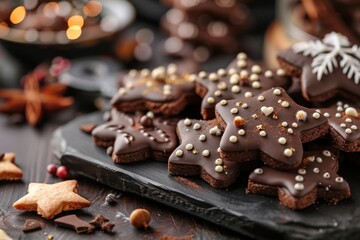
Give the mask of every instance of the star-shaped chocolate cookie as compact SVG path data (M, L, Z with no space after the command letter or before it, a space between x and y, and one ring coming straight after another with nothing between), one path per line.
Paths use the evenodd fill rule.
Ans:
M314 110L303 107L295 103L282 88L273 88L251 98L244 98L232 100L222 100L216 106L216 117L221 127L225 129L220 144L220 156L226 160L242 162L256 159L260 159L270 166L277 169L294 169L300 165L303 157L303 148L302 143L314 140L328 133L329 127L327 119L318 112Z
M302 209L314 204L317 199L324 199L327 201L335 204L339 201L350 197L351 195L350 189L348 183L341 177L337 175L338 167L338 161L334 155L328 150L321 151L304 152L304 160L301 166L296 170L288 172L279 171L266 166L256 169L250 174L249 178L247 191L249 192L267 195L278 196L281 203L285 206L292 209Z
M138 112L134 114L126 114L113 109L111 113L111 120L108 122L96 127L92 132L93 139L96 145L103 147L108 147L112 148L112 158L115 163L124 163L135 162L149 159L153 159L159 161L167 161L171 153L176 147L178 143L176 133L176 119L168 119L157 117L151 112L144 114Z
M19 168L14 164L15 160L15 154L13 153L0 153L0 180L19 180L22 178L23 174L22 170Z
M21 198L13 204L13 208L20 210L35 211L44 218L48 219L52 219L56 215L64 211L74 210L84 208L90 206L90 202L86 199L77 194L78 184L76 180L70 180L52 184L34 183L30 183L28 189L28 194Z
M348 101L344 100L339 100L337 103L327 108L321 108L320 110L323 115L327 118L330 126L330 132L332 140L333 145L337 148L343 151L350 152L360 152L360 109L359 104L354 104Z
M328 34L321 40L296 43L290 49L280 52L278 56L279 63L285 70L289 74L295 77L300 77L303 96L308 100L313 101L322 102L329 99L338 94L347 95L351 95L360 98L360 48L352 43L344 36L338 33L333 32Z
M203 98L201 106L201 113L204 119L213 119L215 116L215 105L220 101L224 99L227 100L245 97L248 98L261 93L264 91L276 86L284 87L290 84L283 70L279 69L275 71L269 70L265 70L264 68L250 60L245 53L239 53L236 59L229 65L227 69L220 69L216 72L210 73L200 72L196 78L196 91L198 95Z
M169 116L178 114L189 104L194 102L196 98L194 80L195 82L195 77L189 74L181 73L178 72L176 65L169 65L167 68L163 67L159 67L152 70L144 69L140 71L136 70L130 70L128 74L123 77L122 82L123 87L120 88L111 101L112 105L120 111L127 112L144 111L148 110L158 114Z
M220 156L218 151L221 138L222 132L218 127L215 119L210 121L194 120L186 119L178 122L177 130L181 144L174 151L169 158L168 169L170 174L174 175L191 176L198 175L207 182L214 188L226 188L238 178L242 165L239 163L223 160Z

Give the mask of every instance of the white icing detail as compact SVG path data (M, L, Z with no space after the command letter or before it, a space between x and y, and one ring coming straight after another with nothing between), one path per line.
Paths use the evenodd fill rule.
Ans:
M299 170L298 168L298 174L305 175L306 174L306 170L304 168L300 168Z
M220 103L222 106L226 106L227 105L227 101L225 100L221 100Z
M346 115L354 117L358 117L358 113L356 109L352 107L348 107L347 109L346 107L345 113Z
M326 171L323 175L324 178L329 179L330 178L330 174L327 172Z
M342 72L346 75L348 79L354 79L355 84L360 84L360 47L356 45L351 45L351 44L347 37L335 32L330 32L332 33L326 34L322 41L319 40L304 42L297 43L292 47L295 53L301 53L305 56L309 56L314 57L311 64L313 73L316 74L317 80L320 81L324 75L330 74L340 65ZM341 59L339 64L338 59Z
M291 157L293 154L292 150L288 148L284 150L284 155L287 157Z
M292 128L288 128L287 131L289 134L293 134L293 129Z
M329 118L330 116L330 114L326 112L326 113L323 114L324 117Z
M340 118L341 117L341 113L337 113L336 112L335 117Z
M297 128L298 126L298 124L294 122L293 124L292 122L292 127Z
M271 107L262 106L261 108L261 112L266 116L268 116L273 113L274 109L275 108Z
M281 90L277 88L273 90L273 94L276 95L281 95Z
M259 168L258 168L254 170L254 173L259 175L263 173L263 169Z
M249 98L253 96L253 93L249 92L246 92L244 95L245 98Z
M314 115L312 115L314 119L319 119L321 115L319 114L321 113L316 112L314 113L312 114Z
M220 158L218 158L215 160L215 164L218 165L222 165L223 164L223 160Z
M262 102L263 101L265 100L265 97L261 95L259 97L258 95L258 100Z
M352 119L348 118L347 119L346 117L345 122L350 123L352 122Z
M322 158L320 157L316 157L316 161L319 163L322 163Z
M313 171L315 173L319 173L320 172L319 168L314 168Z
M343 178L341 177L336 177L335 180L336 182L340 183L344 182Z
M352 125L351 128L353 130L357 130L358 129L356 125Z
M237 108L233 108L229 111L233 114L237 114L238 113L238 109Z
M265 137L267 135L266 132L267 131L263 131L263 130L259 132L259 135L263 137Z
M215 99L212 97L208 97L207 100L207 102L211 104L215 102Z
M340 127L345 128L346 126L346 124L345 123L341 123L340 126Z
M323 150L322 152L324 156L329 157L331 157L331 152L327 150Z
M209 133L212 135L220 136L222 133L222 132L217 126L214 127L209 130Z
M202 126L198 123L195 123L193 127L194 130L199 130L201 127Z
M284 121L285 122L282 122L281 126L286 127L288 126L288 123Z
M281 106L286 108L289 107L289 102L287 101L282 101L281 104Z
M351 134L352 132L353 131L349 128L348 127L345 131L346 134Z

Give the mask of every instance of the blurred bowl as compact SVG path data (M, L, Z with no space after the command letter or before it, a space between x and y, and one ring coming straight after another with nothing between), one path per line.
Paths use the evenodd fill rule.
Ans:
M112 46L116 36L135 19L135 9L128 1L122 0L102 0L102 10L99 23L95 25L84 27L80 37L74 40L69 40L66 35L66 30L54 31L45 30L41 31L25 29L10 28L0 24L0 41L7 50L11 54L23 63L29 66L34 66L46 60L48 60L60 55L69 58L92 55L111 53Z

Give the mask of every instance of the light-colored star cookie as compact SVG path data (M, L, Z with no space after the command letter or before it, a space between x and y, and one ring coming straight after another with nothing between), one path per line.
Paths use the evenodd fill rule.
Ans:
M19 180L22 178L23 174L22 170L19 168L14 164L15 160L15 154L13 153L9 153L1 154L0 152L0 180Z
M56 215L64 211L74 210L79 209L90 206L90 202L86 199L82 197L77 194L77 190L78 184L76 180L70 180L53 184L34 183L30 183L28 189L28 194L23 197L14 203L13 206L15 209L22 210L35 211L44 218L48 219L52 219Z

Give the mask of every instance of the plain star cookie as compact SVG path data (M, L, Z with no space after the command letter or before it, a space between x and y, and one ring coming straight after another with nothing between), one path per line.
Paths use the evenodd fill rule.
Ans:
M28 189L28 194L21 198L13 204L13 207L18 210L37 211L38 214L47 219L52 219L56 215L63 211L67 211L79 209L91 206L90 205L90 202L86 199L77 194L78 184L76 180L70 180L53 184L34 183L30 183Z
M0 181L3 180L21 180L23 173L21 169L14 164L15 160L15 154L13 153L0 153Z

